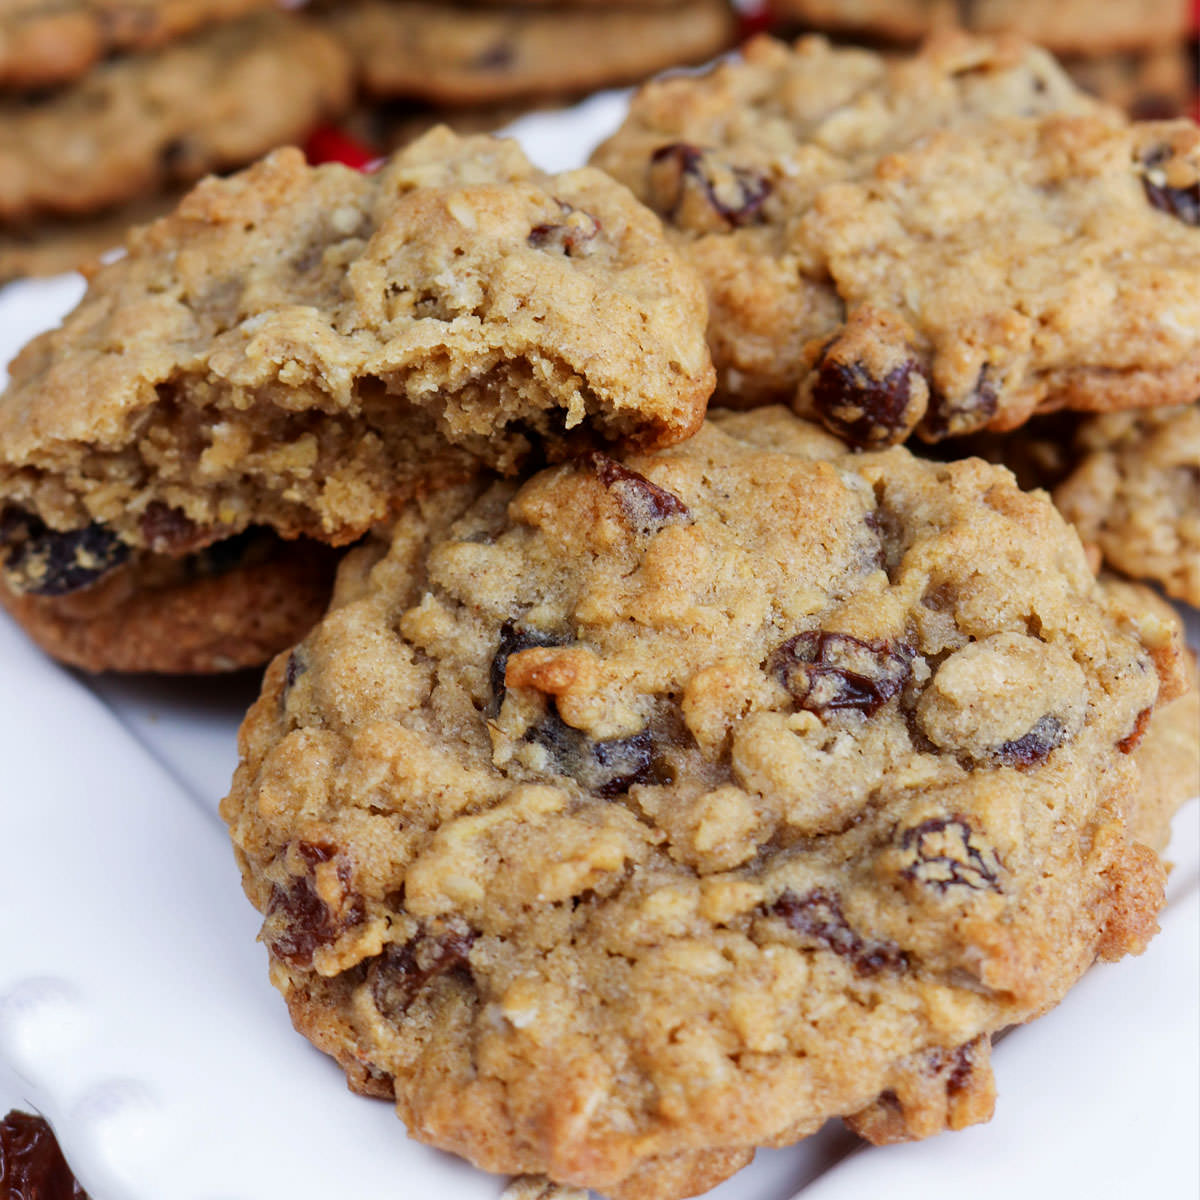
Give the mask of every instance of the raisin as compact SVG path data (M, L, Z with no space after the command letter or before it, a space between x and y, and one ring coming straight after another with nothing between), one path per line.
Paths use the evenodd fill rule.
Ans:
M658 148L652 154L649 168L654 207L661 213L684 227L702 229L745 226L764 222L763 207L771 191L771 181L761 172L727 163L711 151L686 143L672 143Z
M874 377L862 363L843 361L827 346L818 367L812 393L813 404L825 424L831 431L858 448L876 448L903 441L919 417L914 408L914 378L923 378L920 366L915 359L909 358L879 378Z
M439 977L454 972L470 977L469 953L476 936L462 921L452 920L436 931L424 931L403 946L390 945L371 963L368 974L372 997L379 1011L390 1019L396 1019L406 1011L422 990Z
M51 1127L42 1117L12 1109L0 1122L0 1194L8 1200L87 1200L87 1195L71 1172Z
M300 647L297 647L290 652L285 669L285 689L291 689L300 677L307 669L307 663Z
M506 692L505 680L508 657L520 651L536 647L556 647L568 644L573 639L568 635L552 634L520 627L510 620L502 625L499 643L489 669L489 682L492 699L491 711L494 716L499 710Z
M666 525L691 520L691 514L685 503L675 495L613 459L599 452L591 452L582 460L617 500L624 516L634 530L643 536L651 536Z
M562 721L553 699L547 699L546 714L526 734L526 740L536 742L549 752L559 773L573 778L585 789L607 800L623 794L634 784L656 782L659 776L654 761L654 740L649 730L644 729L627 738L597 741Z
M213 530L198 526L181 511L156 501L149 504L141 519L140 529L147 548L156 553L176 557L180 557L205 547L218 539Z
M17 509L7 509L0 520L0 548L8 548L3 567L6 581L13 590L43 596L62 596L90 586L129 559L130 550L109 527L97 522L79 529L62 532L50 529L36 516Z
M590 248L590 244L600 231L601 225L593 215L559 200L558 204L563 214L563 221L541 224L533 227L527 239L530 245L538 249L558 251L571 258L586 253Z
M1002 892L999 882L1000 861L995 853L971 827L964 816L929 818L918 825L905 829L900 838L901 849L913 859L901 872L903 876L942 892L955 885L978 891Z
M512 43L505 41L498 41L487 47L472 60L472 68L483 71L504 71L509 69L516 63L516 51Z
M201 149L194 138L179 136L167 141L159 151L159 163L164 173L172 179L178 178L191 177L197 173L196 168L198 153Z
M1147 197L1152 207L1176 218L1188 225L1200 227L1200 180L1185 186L1172 186L1167 181L1166 173L1160 169L1172 156L1171 148L1163 146L1151 152L1143 161L1142 184Z
M1032 766L1044 761L1052 751L1066 740L1067 730L1057 717L1048 715L1039 719L1027 733L998 747L994 753L995 758L1003 765L1021 768Z
M969 394L955 403L936 391L931 393L929 410L921 424L921 433L928 440L939 441L946 438L969 434L987 425L995 416L999 402L997 390L992 380L992 367L985 363L981 368L973 387Z
M902 968L905 964L904 956L895 943L868 941L851 927L845 917L840 900L836 893L817 887L798 896L788 888L766 909L767 915L781 918L792 931L849 961L857 974L864 976L876 974L882 970Z
M282 928L271 932L267 937L270 948L277 958L299 967L311 966L314 952L320 947L331 944L348 929L362 923L365 914L361 897L350 895L350 867L342 861L336 871L343 893L340 914L335 914L318 895L312 875L299 878L287 889L274 885L266 914L269 921L278 915L282 915ZM326 844L299 842L296 850L310 867L336 858L336 850Z
M862 640L847 634L820 631L799 634L776 648L766 660L765 669L776 676L792 695L798 708L813 712L823 718L828 712L848 709L861 712L870 717L901 692L911 675L912 649L902 642L891 645L878 639Z

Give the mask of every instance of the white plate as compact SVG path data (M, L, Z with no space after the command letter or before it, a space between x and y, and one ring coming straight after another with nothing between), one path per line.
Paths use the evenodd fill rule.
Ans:
M95 1200L321 1200L349 1196L495 1200L504 1182L406 1139L389 1106L349 1095L338 1069L291 1030L283 1004L266 981L266 953L254 942L259 919L244 899L216 806L235 763L234 731L256 684L247 675L227 680L84 679L49 662L0 618L0 759L4 764L0 882L0 1113L13 1105L41 1111L52 1121L75 1169ZM714 1200L836 1200L1022 1196L1042 1200L1064 1194L1197 1196L1200 1060L1200 837L1195 803L1177 818L1170 896L1161 934L1143 958L1094 969L1055 1012L1004 1039L994 1053L1000 1098L991 1124L914 1146L864 1150L835 1124L796 1148L761 1154L752 1166L710 1194ZM554 170L577 164L620 117L620 100L606 96L563 115L520 122L517 130L533 157ZM72 278L0 291L0 362L74 303L80 283Z

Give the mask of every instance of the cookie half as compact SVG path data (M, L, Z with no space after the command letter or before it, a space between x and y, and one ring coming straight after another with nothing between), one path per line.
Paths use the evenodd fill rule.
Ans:
M1132 756L1156 703L1181 690L1177 641L1146 632L1096 586L1077 538L1044 497L1020 493L1008 473L977 460L931 465L900 450L859 454L779 409L713 419L689 442L652 454L588 454L517 483L441 494L406 510L388 542L355 551L343 564L333 611L294 651L275 660L241 732L242 761L223 807L279 986L299 1028L343 1065L355 1089L392 1097L411 1134L499 1172L540 1174L624 1200L681 1197L713 1185L764 1146L792 1143L834 1116L860 1114L934 1061L936 1078L905 1118L916 1134L985 1116L990 1034L1051 1007L1093 961L1142 950L1162 900L1162 866L1129 832L1138 776ZM948 1109L969 1074L971 1102Z
M712 383L701 285L663 238L658 221L622 188L594 169L549 176L531 167L515 144L486 137L459 139L445 130L432 132L373 174L306 165L298 151L282 151L235 178L205 181L167 218L131 234L126 257L96 272L81 303L59 328L32 341L11 365L11 384L0 402L0 541L10 586L62 596L95 585L134 553L182 558L258 527L341 546L352 542L417 494L472 475L481 463L503 472L592 439L654 446L680 440L699 424Z
M376 96L406 96L451 106L569 95L638 81L664 68L705 61L733 44L737 22L726 0L691 0L668 7L617 8L596 6L545 9L535 6L506 9L421 2L417 0L359 0L352 4L334 4L329 11L330 26L344 38L356 61L365 87Z
M822 39L804 39L791 48L763 38L707 75L652 81L635 96L627 123L593 158L653 206L707 283L711 310L709 336L719 375L718 396L742 405L789 399L855 445L875 446L901 440L913 431L932 440L985 427L1010 429L1041 408L1105 410L1191 401L1200 390L1200 131L1191 121L1134 122L1082 93L1046 54L1018 43L947 36L910 59L891 61L865 50L833 48Z

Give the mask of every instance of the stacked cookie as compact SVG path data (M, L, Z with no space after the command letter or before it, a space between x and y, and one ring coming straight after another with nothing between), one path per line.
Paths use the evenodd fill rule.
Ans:
M440 2L436 0L356 0L316 5L331 29L342 38L356 63L364 104L350 127L379 149L393 150L441 119L463 132L494 130L529 108L585 94L596 89L638 82L661 70L707 61L732 45L738 28L729 0L627 0L615 6L589 0Z
M1079 466L1059 497L1111 564L1195 601L1200 462L1191 429L1200 388L1200 309L1193 281L1200 264L1200 134L1190 120L1134 122L1082 93L1047 54L1006 40L973 41L951 33L901 62L808 38L792 48L764 40L702 80L666 80L642 89L623 128L595 157L663 216L669 231L705 279L711 305L709 339L718 372L718 396L739 406L786 399L856 446L874 447L916 436L953 456L955 439L981 430L1014 431L992 441L992 458L1028 459L1027 442L1058 439L1059 472L1032 482L1051 485ZM1030 416L1055 409L1128 414L1045 432ZM1137 523L1159 530L1149 544Z
M298 1028L342 1066L353 1089L392 1100L412 1135L490 1169L597 1189L616 1200L674 1200L715 1185L764 1147L792 1143L837 1116L873 1143L921 1137L986 1119L992 1110L991 1037L1055 1005L1093 962L1141 952L1157 927L1169 817L1197 776L1196 705L1176 612L1140 585L1097 581L1081 539L1048 498L978 456L936 461L902 446L1014 430L1040 409L1148 410L1191 402L1200 390L1200 235L1193 214L1197 131L1188 122L1136 123L1079 93L1048 56L1017 43L950 38L901 63L819 42L757 43L707 76L661 80L635 96L627 124L596 156L601 169L546 176L506 142L434 132L366 176L281 151L238 177L207 181L96 276L76 313L22 352L0 409L4 602L45 646L93 667L139 635L123 616L188 608L206 633L191 669L230 665L213 613L246 610L244 572L258 568L291 598L282 551L317 570L312 611L257 598L280 652L240 733L241 762L223 809L277 985ZM326 554L350 545L317 624ZM184 640L169 623L158 649Z
M0 13L0 282L17 275L68 269L121 241L122 230L174 206L179 188L212 171L242 166L275 146L302 140L316 124L347 109L352 96L350 60L336 39L298 15L276 10L271 0L74 0L70 3L19 0Z
M1187 0L1109 0L1101 6L1077 0L1049 4L1036 0L983 0L966 4L945 0L776 0L771 9L784 27L802 27L845 37L911 46L939 29L958 27L981 35L1021 35L1060 56L1068 72L1087 90L1141 118L1164 118L1192 112L1197 84L1195 50L1188 39L1195 34Z

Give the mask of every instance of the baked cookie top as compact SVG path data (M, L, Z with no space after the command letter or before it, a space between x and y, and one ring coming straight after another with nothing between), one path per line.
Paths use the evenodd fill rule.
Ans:
M0 97L0 219L11 222L46 213L87 214L174 184L191 183L208 172L242 166L275 147L303 140L315 125L349 107L353 88L351 64L345 51L332 35L295 14L267 12L202 31L155 52L106 62L72 85L46 95Z
M936 1103L942 1123L980 1119L977 1107L946 1116L947 1094L988 1092L987 1035L1051 1006L1091 962L1142 948L1161 900L1162 868L1125 828L1137 771L1130 758L1157 699L1180 690L1177 630L1144 630L1098 590L1078 541L1044 496L1020 493L1008 472L979 461L927 464L900 448L860 454L780 409L713 417L692 440L652 455L589 453L527 480L431 497L401 514L389 545L357 549L344 562L332 612L294 651L275 660L241 732L242 761L223 807L279 985L298 1025L345 1066L355 1087L392 1095L411 1134L499 1171L541 1173L622 1199L687 1195L743 1164L756 1145L789 1143L944 1058L940 1096L912 1102L911 1127Z
M719 375L717 396L743 404L791 398L849 441L866 447L902 440L914 427L925 439L1021 424L1035 409L1067 406L1095 410L1188 401L1200 391L1200 133L1191 121L1136 122L1083 95L1045 53L1014 42L946 36L911 59L890 62L870 52L805 38L792 47L761 38L707 75L652 81L635 96L627 122L593 159L626 183L658 212L705 279L710 298L710 340Z
M1127 575L1160 583L1170 595L1200 606L1200 402L1185 406L1106 414L1084 420L1076 431L1071 450L1076 465L1055 489L1053 499L1064 515L1076 525L1085 543L1095 546L1110 566Z
M47 87L77 78L104 57L114 52L152 49L204 25L230 20L255 9L272 7L275 0L6 0L0 11L0 85L7 89Z
M504 9L408 0L358 0L328 5L328 19L353 53L366 88L378 96L409 96L449 105L578 94L599 88L639 81L664 68L704 61L731 46L738 26L727 0L690 0L670 6L648 5L632 8L614 8L591 4L579 8L534 6Z
M772 11L778 20L802 21L822 30L861 33L907 40L921 39L937 29L956 26L978 34L1017 34L1059 53L1096 54L1151 48L1186 36L1189 31L1188 0L1105 0L1101 5L1088 0L1059 0L1055 4L1039 0L820 0L773 0Z
M181 555L255 525L340 544L352 541L418 491L470 475L480 462L509 473L533 454L561 453L571 441L589 437L660 445L685 437L699 424L712 383L701 285L664 239L658 221L623 188L591 168L550 177L530 165L514 142L434 131L369 175L334 165L310 168L297 150L282 150L230 180L206 179L171 216L131 234L126 257L97 271L81 303L59 328L32 341L11 365L11 386L0 401L0 506L23 513L45 553L99 567L131 548Z

